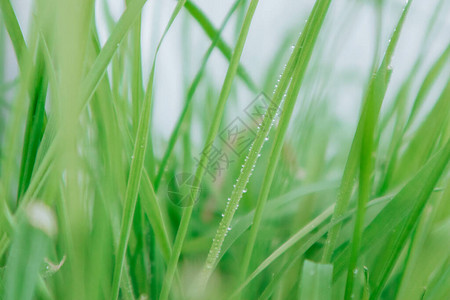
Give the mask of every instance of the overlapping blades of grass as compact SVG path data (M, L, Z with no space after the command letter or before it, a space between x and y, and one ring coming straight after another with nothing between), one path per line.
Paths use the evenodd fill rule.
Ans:
M40 144L45 127L45 122L46 116L45 107L47 92L47 84L48 82L45 69L45 65L43 55L39 52L34 70L34 83L33 88L30 94L30 104L28 110L28 114L23 145L22 157L20 170L19 181L17 196L17 202L25 192L30 182L36 158L39 145ZM41 47L43 47L42 42L41 43Z
M208 61L214 49L218 44L221 39L221 35L225 27L233 14L242 1L243 0L237 0L233 5L225 17L223 22L216 34L213 38L210 46L207 50L204 56L199 70L198 71L187 92L186 99L182 112L169 139L168 145L166 150L164 154L156 177L154 183L154 187L156 191L158 190L160 183L166 168L168 162L174 148L184 121L191 106L191 103L197 88L200 82L203 77L206 67ZM185 5L189 7L194 4Z
M410 140L404 152L398 161L398 165L394 173L395 178L397 182L402 178L407 178L408 174L414 173L425 163L436 148L436 142L441 134L445 124L447 124L449 116L448 112L450 108L450 103L449 99L450 95L450 81L447 81L443 91L429 114L422 122L414 135Z
M146 149L148 144L149 130L150 126L149 124L153 94L153 83L157 57L161 44L179 12L183 6L185 1L179 1L176 6L166 27L156 49L149 80L148 81L146 93L142 105L142 109L140 113L139 122L133 152L126 191L119 242L115 263L111 299L117 299L119 294L119 288L126 250L131 230L131 227L136 205L142 174Z
M397 177L396 171L399 167L401 158L400 155L400 150L405 139L405 135L413 123L425 100L425 99L449 60L450 54L450 43L429 70L424 79L422 84L419 89L413 103L413 106L408 116L406 116L406 97L411 87L412 78L408 78L405 82L397 97L396 109L398 110L398 115L390 147L387 158L388 162L386 167L380 184L379 191L384 192L396 183L394 179Z
M2 170L1 171L3 175L2 182L5 193L9 198L11 191L12 175L15 168L14 161L14 157L17 152L20 152L19 147L19 141L21 138L20 123L27 106L26 99L28 93L33 102L37 99L34 87L33 76L41 77L41 73L35 71L33 59L30 54L34 51L37 46L37 35L32 31L28 47L25 42L24 37L12 6L9 0L1 0L0 6L6 30L10 37L18 63L20 72L20 80L19 91L16 95L12 106L9 129L6 134L7 147L3 151L0 164ZM22 152L28 153L25 148ZM36 87L38 91L39 83ZM28 147L27 143L24 147Z
M250 4L235 47L230 63L219 97L218 103L214 114L213 123L211 124L205 144L195 176L192 191L190 195L190 205L184 209L178 231L175 241L171 258L169 262L167 272L165 276L161 293L160 299L164 300L168 298L173 278L186 234L192 213L194 202L197 196L198 190L205 171L204 167L208 158L208 154L212 146L212 144L218 132L227 99L230 93L232 84L238 68L240 60L253 16L259 0L252 0Z
M84 108L92 96L102 77L105 73L106 69L118 47L139 14L146 0L134 0L126 9L101 51L90 70L83 81L82 85L81 98L82 108ZM35 194L41 182L45 179L53 157L57 143L53 141L57 132L57 121L52 118L50 118L37 155L36 167L29 185L29 188L23 197L23 202L28 202Z
M290 268L295 265L295 262L302 257L305 252L313 245L318 242L320 238L335 225L349 218L355 213L354 209L344 213L341 218L334 221L327 222L332 214L335 207L335 205L333 204L295 233L286 241L276 249L265 259L258 266L252 273L248 275L245 279L232 295L231 298L237 295L254 279L275 261L295 245L298 247L295 252L292 259L286 262L281 271L274 277L274 282L280 280L283 274ZM393 196L386 196L370 201L367 205L368 207L384 203L391 200ZM271 294L266 289L265 293ZM297 244L301 241L301 245Z
M347 280L345 292L345 298L350 298L353 293L354 282L357 271L357 265L365 215L365 204L368 200L371 194L372 182L372 176L374 165L373 151L377 148L374 144L375 127L377 126L380 110L388 85L392 71L391 60L397 43L408 11L412 1L408 1L394 31L382 62L378 70L374 75L369 85L365 100L361 118L362 120L362 129L360 159L359 192L357 206L358 210L356 217L353 234L352 247L347 275Z
M219 32L220 30L216 30L211 22L208 18L193 2L188 0L185 4L186 9L199 24L211 40L214 41L217 37L217 46L227 60L231 62L232 54L232 50L220 36ZM257 86L243 66L240 63L237 70L237 74L243 81L253 92L257 92Z
M323 23L331 1L324 1L318 0L314 6L303 32L300 36L296 47L292 56L298 55L297 61L293 70L292 81L286 96L286 104L284 105L279 124L276 133L275 140L272 147L268 165L257 204L249 239L244 256L241 273L241 278L245 278L259 227L264 209L275 173L275 170L279 160L284 139L300 88L310 60L314 46ZM282 99L276 97L285 92L281 89L286 84L280 81L279 87L281 92L275 91L274 102L275 106ZM254 164L256 160L252 163L250 154L246 163ZM263 135L267 136L269 128L266 132L264 129L260 131ZM287 73L291 70L288 62ZM283 78L280 80L287 80Z
M339 192L337 198L335 211L333 215L333 219L339 218L346 209L350 200L351 195L355 185L354 178L356 177L358 165L360 162L360 158L364 153L361 152L365 128L366 119L370 117L369 122L373 124L369 126L375 126L390 76L391 70L390 64L406 14L411 3L410 0L406 5L395 29L381 64L377 72L372 78L365 96L361 115L352 144L343 175ZM323 254L322 262L329 262L333 253L340 230L340 225L338 224L329 231ZM367 195L369 187L366 186L364 193ZM370 178L365 177L365 186ZM370 172L370 165L368 170L364 172ZM368 156L371 152L366 154Z
M24 53L26 57L28 49L23 35L21 29L10 1L8 0L0 0L0 8L3 14L3 21L11 39L17 59L20 68L23 73L26 66L25 64Z
M376 259L377 270L371 272L371 284L372 290L371 299L376 299L390 274L395 263L399 257L400 251L404 246L406 240L417 221L419 216L449 161L450 157L450 140L443 149L434 155L432 159L410 180L394 198L375 218L367 227L364 231L361 244L361 253L365 253L370 250L373 245L383 245L383 252ZM348 252L349 248L348 246L334 258L334 271L336 277L344 270L348 260ZM368 266L370 270L372 266Z
M439 193L435 193L428 202L424 210L419 223L413 231L411 241L408 247L408 252L405 261L405 266L402 271L402 280L398 288L391 288L391 290L397 290L397 299L408 299L419 298L423 293L423 287L428 286L430 279L433 275L446 261L450 254L448 250L450 247L450 222L448 219L444 221L439 221L436 217L441 203L447 199L450 191L450 187L448 184L445 192ZM448 181L448 179L442 181Z
M450 139L445 146L422 168L420 173L414 179L418 181L418 177L423 176L428 176L420 178L424 181L421 190L415 190L416 199L415 203L403 204L410 205L412 209L408 209L409 213L403 223L398 224L397 226L392 228L388 235L388 241L387 245L377 261L378 262L376 272L373 273L371 285L373 289L371 299L376 299L381 293L400 255L400 253L405 246L406 242L412 231L416 226L419 221L420 217L430 195L449 162L450 158ZM430 165L435 168L430 172ZM393 213L396 210L391 208Z

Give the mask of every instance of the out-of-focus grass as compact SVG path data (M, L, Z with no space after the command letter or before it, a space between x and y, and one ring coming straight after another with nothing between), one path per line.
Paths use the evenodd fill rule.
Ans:
M446 299L450 297L449 248L450 196L448 163L450 159L450 46L447 32L438 21L450 11L446 0L434 1L421 44L405 75L397 72L394 55L403 42L402 34L413 22L407 12L415 9L415 2L401 3L405 10L386 15L390 1L339 1L344 10L336 9L337 0L317 0L297 13L309 17L286 31L262 75L252 73L245 60L259 1L237 0L230 4L223 20L214 20L194 1L178 1L153 48L150 68L145 64L144 5L155 5L147 0L125 0L122 15L116 20L109 0L32 1L28 32L24 36L14 1L0 0L0 291L2 299L258 299ZM371 69L365 80L344 74L335 66L361 9L369 9L374 17ZM184 96L182 113L169 112L169 105L155 91L166 87L156 80L168 62L157 58L164 52L163 43L180 18L184 20L181 41L182 65L175 65L185 82L174 83ZM347 84L360 84L360 105L349 112L358 123L353 129L335 110L337 90ZM155 101L177 120L174 129L167 134L153 122ZM215 51L223 57L228 66L216 87ZM195 27L210 42L207 48L192 41L189 34ZM434 40L444 41L437 54L429 51ZM14 63L19 71L16 80L6 76ZM189 58L193 52L202 58L199 65ZM231 41L224 31L234 23ZM7 61L9 48L15 55L15 62ZM241 90L256 99L240 99ZM108 37L102 46L99 36L106 31ZM154 15L150 23L159 27L159 17ZM235 111L236 104L244 104L244 111ZM94 20L101 13L105 24Z

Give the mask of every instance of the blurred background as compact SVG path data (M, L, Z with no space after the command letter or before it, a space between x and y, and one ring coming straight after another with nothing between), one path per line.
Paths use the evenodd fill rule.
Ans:
M334 0L331 5L321 37L318 44L321 49L320 60L310 65L328 74L320 85L325 88L330 100L327 105L346 126L355 127L364 86L370 73L377 41L376 27L381 18L382 34L378 50L385 49L389 37L405 3L401 0ZM153 123L159 139L168 139L184 103L186 80L194 77L210 42L198 24L188 17L188 13L184 9L176 20L162 46L158 61L158 65ZM273 70L272 87L282 70L281 66L270 68L275 59L281 64L287 61L291 48L301 31L314 2L310 0L262 0L258 5L245 46L241 61L261 91L272 92L269 87L262 86L268 70ZM393 60L394 71L386 101L388 104L399 84L408 74L421 51L426 52L421 74L425 72L428 66L447 45L450 28L449 8L450 2L435 0L416 0L412 5ZM156 45L175 5L176 0L150 0L144 5L142 21L142 53L144 82L147 81ZM96 20L102 45L109 36L106 24L104 8L108 7L113 18L117 21L125 7L124 1L112 0L97 0L96 5ZM234 1L228 0L215 1L207 0L195 0L198 6L218 29ZM207 65L208 82L217 90L223 82L228 63L221 53L215 49ZM12 1L23 32L28 35L32 0ZM19 73L12 46L8 40L5 51L5 66L2 70L6 81L13 81ZM236 89L232 96L238 112L248 105L256 95L237 80ZM222 36L233 47L237 37L239 27L236 14L227 25ZM435 16L435 25L430 36L424 37L430 19L438 2L442 2L439 14ZM207 97L207 85L202 84L197 91L194 104ZM425 37L429 42L423 50ZM437 85L435 89L439 92L442 86ZM435 97L436 93L431 93L430 97Z

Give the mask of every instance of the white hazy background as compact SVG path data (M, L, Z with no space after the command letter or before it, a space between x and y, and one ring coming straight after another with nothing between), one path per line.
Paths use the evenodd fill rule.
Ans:
M373 4L375 0L334 0L327 17L321 40L324 51L322 55L325 64L332 62L333 71L330 77L328 93L332 100L330 110L349 126L355 126L364 86L369 75L374 54L376 14ZM184 71L188 73L191 82L200 65L201 59L211 43L198 24L183 9L172 26L159 54L155 85L155 96L153 124L157 139L168 139L182 108L186 86ZM260 0L250 30L241 61L255 82L260 86L273 57L290 32L292 45L300 33L306 18L312 7L314 0ZM388 102L397 91L399 84L407 75L417 57L419 48L423 40L425 30L438 0L414 0L407 18L392 65L394 71L387 97ZM142 51L144 80L147 79L156 44L160 37L176 4L176 0L149 0L144 6L142 22ZM421 71L422 75L434 60L449 43L450 33L450 1L446 1L436 23L437 30L428 51L426 67ZM235 0L193 0L201 8L218 29ZM400 15L405 2L396 0L385 0L386 5L383 11L383 30L382 49L385 49L389 37ZM219 91L228 66L227 62L218 50L214 50L207 67L209 78ZM32 0L12 0L13 5L22 29L26 36L31 15ZM244 107L256 96L249 92L236 78L235 83L237 91L233 96L238 105L237 110ZM12 80L18 76L17 62L12 47L8 44L5 74L6 80ZM102 44L108 39L108 33L105 24L101 1L96 1L96 22L100 29L99 33ZM222 35L230 46L234 47L237 35L236 18L233 16ZM123 1L115 0L108 0L114 18L118 20L125 7ZM211 99L205 99L204 94L205 79L203 80L193 101L211 101L217 103L218 93ZM182 40L186 32L190 50L183 54ZM354 80L343 80L342 76L350 76ZM345 28L345 34L339 34L341 28ZM352 10L351 19L345 14ZM324 41L324 36L333 38Z

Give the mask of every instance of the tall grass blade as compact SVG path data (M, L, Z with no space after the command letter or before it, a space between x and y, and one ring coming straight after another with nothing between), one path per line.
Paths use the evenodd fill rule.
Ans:
M329 264L327 265L321 264L306 260L303 267L302 273L302 277L300 285L300 295L299 299L304 300L327 300L332 299L332 271L333 267Z

